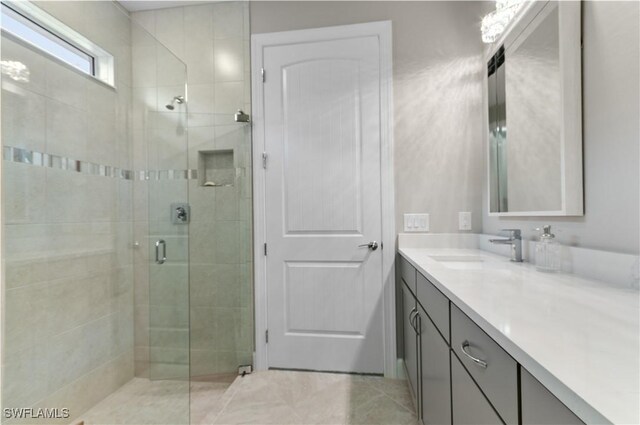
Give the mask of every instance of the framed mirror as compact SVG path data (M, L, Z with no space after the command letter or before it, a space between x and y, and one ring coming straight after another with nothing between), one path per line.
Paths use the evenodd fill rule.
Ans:
M529 2L504 35L494 45L487 56L486 90L487 120L487 154L489 202L489 215L498 216L583 216L581 73L581 23L580 2L566 1Z

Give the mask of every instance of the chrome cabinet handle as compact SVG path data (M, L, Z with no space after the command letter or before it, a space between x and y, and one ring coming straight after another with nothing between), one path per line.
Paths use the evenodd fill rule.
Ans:
M371 251L375 251L378 247L378 245L377 241L371 241L371 242L364 244L358 245L358 247L368 247Z
M156 241L155 246L155 262L158 264L164 264L167 258L166 257L166 243L163 239ZM159 255L160 247L162 244L162 258L160 258L160 253Z
M466 340L461 344L460 348L465 356L469 358L471 360L477 365L482 368L487 368L489 364L485 361L474 356L470 354L467 350L471 344Z
M410 314L409 317L411 327L413 328L416 333L416 335L420 335L421 331L421 317L419 311L415 307Z
M414 307L411 311L409 315L409 322L410 326L414 329L414 332L416 329L414 325L414 322L415 316L418 313L417 308Z
M417 308L414 307L411 311L409 315L409 321L411 326L413 327L413 323L414 317L413 315L418 313Z

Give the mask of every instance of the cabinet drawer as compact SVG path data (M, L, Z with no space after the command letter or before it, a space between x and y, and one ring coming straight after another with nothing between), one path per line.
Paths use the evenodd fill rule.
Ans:
M451 346L459 359L473 377L487 397L507 424L518 424L517 371L517 363L503 349L460 310L455 305L451 304ZM466 353L462 347L467 344ZM479 360L475 362L471 357ZM485 364L478 364L481 360Z
M402 279L412 292L415 294L416 288L416 269L402 256L398 255L399 261L399 265Z
M420 304L427 313L436 326L439 331L448 343L450 342L449 304L449 300L428 280L421 274L417 272L416 295L417 299Z

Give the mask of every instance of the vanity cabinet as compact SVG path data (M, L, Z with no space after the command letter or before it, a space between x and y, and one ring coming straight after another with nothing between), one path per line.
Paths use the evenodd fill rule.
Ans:
M571 411L526 370L522 367L521 372L521 401L522 425L579 425L584 423Z
M402 299L402 331L405 370L418 416L425 425L459 424L550 425L571 425L583 423L564 405L514 359L470 318L452 302L432 283L405 259L399 256L400 280Z

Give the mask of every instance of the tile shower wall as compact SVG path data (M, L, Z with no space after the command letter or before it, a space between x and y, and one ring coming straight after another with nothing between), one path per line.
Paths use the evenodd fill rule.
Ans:
M13 162L3 162L3 224L5 263L2 380L2 407L67 407L74 418L133 377L133 265L131 248L132 220L132 181ZM117 90L106 86L7 37L2 37L2 59L23 62L30 70L28 81L15 81L2 74L2 144L126 169L130 169L130 26L128 16L114 2L36 2L40 7L113 54L115 58Z
M165 9L133 13L132 17L188 65L188 168L198 169L199 153L221 150L233 150L233 183L228 186L206 187L197 179L189 180L189 201L193 210L189 233L190 320L191 338L190 362L192 377L234 372L238 365L252 363L253 341L252 268L251 163L250 126L233 122L233 116L238 108L250 114L250 83L248 6L246 2L224 2L212 4ZM143 313L136 315L136 375L145 376L145 349L147 324ZM149 283L145 272L136 262L136 288L143 288ZM171 97L168 92L157 104L168 101ZM137 304L145 301L136 299L136 311L145 311Z

